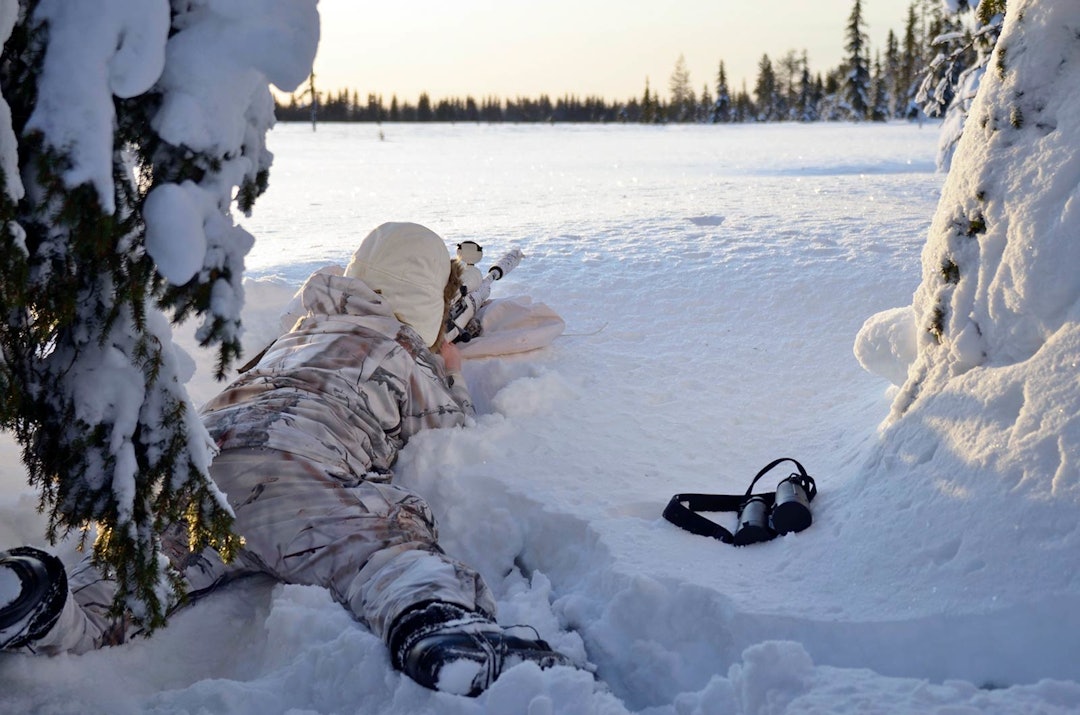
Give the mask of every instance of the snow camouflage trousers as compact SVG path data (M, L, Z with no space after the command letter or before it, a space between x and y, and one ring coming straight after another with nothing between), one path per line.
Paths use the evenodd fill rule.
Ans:
M165 536L164 547L188 581L189 604L229 581L247 575L268 574L281 582L325 586L334 598L385 642L395 618L413 605L435 600L449 602L494 616L496 602L478 573L445 555L437 544L437 526L428 506L416 493L387 482L354 479L309 459L270 449L223 450L210 468L217 485L225 492L236 515L234 529L246 539L240 557L226 566L213 550L190 554L184 547L187 538L181 525ZM40 653L81 652L126 641L134 632L107 615L114 591L113 585L85 561L69 573L70 596L58 624L31 649Z

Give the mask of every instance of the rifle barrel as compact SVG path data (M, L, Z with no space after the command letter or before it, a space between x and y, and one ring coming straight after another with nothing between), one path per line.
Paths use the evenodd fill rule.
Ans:
M459 340L467 342L472 336L465 332L465 328L489 296L492 283L500 279L516 267L524 256L521 250L516 248L510 250L494 264L490 268L479 286L469 293L458 298L451 310L451 314L447 321L446 330L446 339L455 342Z

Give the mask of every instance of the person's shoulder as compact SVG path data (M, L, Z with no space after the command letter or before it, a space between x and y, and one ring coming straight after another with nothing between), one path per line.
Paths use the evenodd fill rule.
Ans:
M292 308L295 315L322 316L359 316L394 317L388 302L359 279L331 273L315 273L310 276L298 292L296 304Z

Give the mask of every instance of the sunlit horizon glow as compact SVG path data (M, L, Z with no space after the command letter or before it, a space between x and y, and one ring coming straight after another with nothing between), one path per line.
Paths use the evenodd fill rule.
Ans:
M839 64L844 56L845 30L854 0L756 0L683 0L669 5L641 0L552 0L542 5L490 0L461 0L453 3L419 0L403 3L361 4L351 0L320 0L321 40L314 67L316 87L320 92L356 91L363 100L369 93L414 103L422 92L434 99L454 97L527 97L598 96L611 101L641 97L647 80L653 92L668 96L670 78L680 55L684 57L694 91L700 94L705 85L714 94L719 63L723 61L730 88L752 91L762 54L775 62L791 51L807 53L812 73L823 73ZM889 30L902 37L909 3L892 0L862 0L863 13L872 52L883 52Z

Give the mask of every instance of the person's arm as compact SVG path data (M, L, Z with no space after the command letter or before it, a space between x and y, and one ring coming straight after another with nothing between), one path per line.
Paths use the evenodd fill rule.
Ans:
M401 424L401 437L406 440L421 429L463 426L475 413L465 380L461 370L461 359L455 346L446 352L430 353L414 358L406 382L407 387L400 396ZM401 354L408 358L407 352Z
M462 358L460 350L454 343L448 341L444 341L439 350L439 354L443 359L446 370L448 374L460 374L462 367Z
M472 403L462 371L462 357L459 349L454 343L447 341L441 345L439 353L443 360L447 376L447 380L456 401L460 404Z

